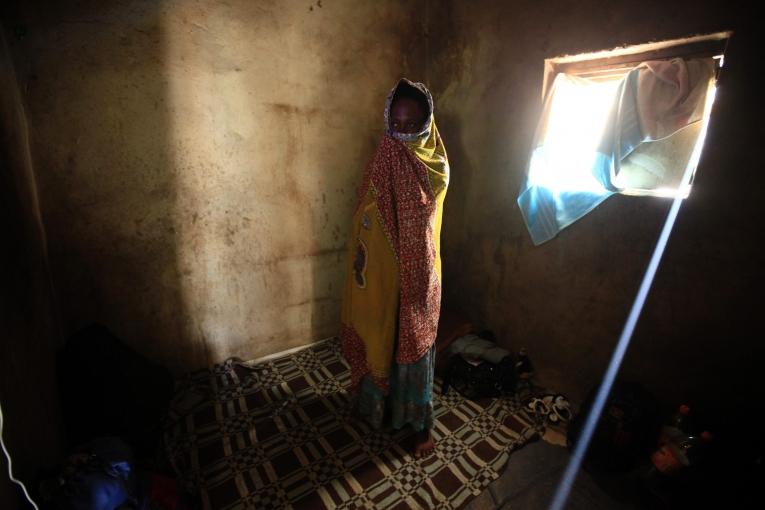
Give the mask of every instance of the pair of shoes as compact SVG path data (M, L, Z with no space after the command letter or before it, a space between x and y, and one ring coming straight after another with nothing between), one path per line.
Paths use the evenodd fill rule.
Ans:
M528 409L538 415L544 416L548 420L553 423L563 423L567 422L571 419L572 415L570 404L564 395L556 394L549 394L544 396L531 398L526 405Z

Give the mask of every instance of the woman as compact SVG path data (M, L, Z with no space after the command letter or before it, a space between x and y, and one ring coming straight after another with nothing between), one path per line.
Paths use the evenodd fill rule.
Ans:
M434 446L431 430L433 423L432 389L435 360L435 340L440 309L441 288L440 234L443 204L449 177L447 156L434 121L432 96L423 84L401 79L388 96L385 108L385 133L363 177L353 218L343 302L341 335L343 352L351 368L352 387L358 395L358 411L375 428L381 427L387 409L394 429L410 425L417 433L413 453L418 458L430 453Z

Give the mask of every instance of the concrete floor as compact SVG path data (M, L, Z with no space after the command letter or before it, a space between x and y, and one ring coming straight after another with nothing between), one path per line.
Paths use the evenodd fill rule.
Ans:
M570 457L568 449L539 440L525 446L512 454L502 475L496 480L479 496L467 506L468 510L502 509L507 510L536 510L547 509L559 480L565 469ZM581 470L565 507L574 510L597 510L604 509L628 510L648 508L639 504L634 489L634 479L628 475L606 480L600 478L596 480L590 473Z

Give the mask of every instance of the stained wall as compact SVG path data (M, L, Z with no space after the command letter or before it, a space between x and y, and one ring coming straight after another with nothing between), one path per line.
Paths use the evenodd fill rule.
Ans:
M415 15L416 2L303 1L209 2L120 0L115 2L41 2L22 11L13 25L22 29L14 44L23 91L29 107L32 142L51 263L65 335L92 321L102 322L139 351L177 370L206 365L233 356L251 359L337 334L345 243L356 185L382 129L382 105L388 90L399 76L422 72L422 19Z
M722 386L741 389L751 382L741 375L758 357L756 318L761 305L762 257L758 251L762 178L756 153L755 87L751 77L756 38L747 4L574 1L553 2L290 2L78 1L26 3L5 20L30 127L29 135L54 286L65 335L92 321L101 321L141 352L180 371L235 356L251 359L336 334L344 247L355 187L381 129L381 105L388 88L401 74L430 83L436 96L437 119L452 163L452 181L445 208L443 246L445 302L494 330L508 348L528 347L547 380L578 397L598 381L626 317L670 203L662 199L613 197L547 244L533 248L515 203L539 110L544 58L733 29L707 144L691 197L686 200L626 361L625 372L678 399Z

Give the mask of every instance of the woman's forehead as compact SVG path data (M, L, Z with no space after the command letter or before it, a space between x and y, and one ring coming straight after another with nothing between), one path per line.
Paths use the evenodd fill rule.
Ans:
M405 97L394 99L391 108L392 110L399 113L415 113L419 115L423 115L424 113L422 106L415 100L411 98Z

